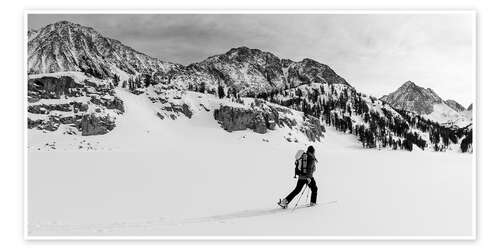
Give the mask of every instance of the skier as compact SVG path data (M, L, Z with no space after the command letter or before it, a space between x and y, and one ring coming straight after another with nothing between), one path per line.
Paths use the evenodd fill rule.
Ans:
M317 160L315 156L315 150L313 146L309 146L306 153L303 153L301 157L296 161L301 161L305 163L301 166L298 174L299 176L295 189L285 198L279 201L278 205L286 209L289 203L296 195L300 193L304 185L308 185L311 190L312 194L311 195L310 206L316 205L317 193L318 189L313 175L316 169L316 165Z

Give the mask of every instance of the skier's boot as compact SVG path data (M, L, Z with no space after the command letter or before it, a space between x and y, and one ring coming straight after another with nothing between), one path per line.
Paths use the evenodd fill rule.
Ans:
M289 202L285 199L280 199L278 203L278 204L281 208L286 209L287 207Z
M309 207L317 206L316 205L316 203L312 202L310 202Z

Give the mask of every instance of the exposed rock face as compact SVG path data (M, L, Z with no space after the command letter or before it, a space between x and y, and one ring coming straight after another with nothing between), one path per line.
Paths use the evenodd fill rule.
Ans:
M43 120L39 119L34 120L29 118L27 119L27 123L28 129L30 129L35 128L39 126L43 123Z
M269 130L274 130L277 126L281 127L286 126L291 129L296 128L301 132L305 134L310 141L320 141L320 138L324 136L325 129L317 118L306 116L302 125L299 125L297 121L284 115L291 112L287 109L275 107L261 103L257 100L255 107L251 109L242 108L240 107L222 106L218 109L214 110L214 117L224 129L229 132L250 129L257 133L264 134Z
M36 128L47 131L56 131L59 127L61 123L61 122L58 117L51 116L48 120L44 120L40 119L33 120L29 118L28 119L28 128Z
M453 100L450 99L445 101L446 104L453 109L458 112L461 112L465 110L465 108L457 102Z
M65 21L61 21L53 24L48 25L36 31L32 30L28 33L29 37L28 44L28 74L35 74L68 71L78 71L87 73L99 78L112 77L113 75L111 68L114 66L130 74L139 73L166 72L181 65L165 62L136 51L116 40L104 37L92 28Z
M109 109L114 109L119 110L122 114L124 111L123 101L120 99L116 97L104 98L99 98L95 96L92 96L91 98L91 102L95 104L103 106Z
M174 119L178 117L175 116L180 114L178 113L181 113L185 115L186 117L191 118L193 113L192 112L187 104L183 103L182 105L175 104L173 103L169 103L164 106L163 107L162 109L168 112L175 113L175 115L173 114L172 113L170 117Z
M473 109L473 104L470 104L467 109L467 111L472 111Z
M28 128L38 129L48 131L54 131L59 129L62 124L70 126L77 129L82 132L82 135L91 135L107 133L114 128L114 117L109 117L109 114L114 115L124 113L123 101L116 97L112 85L104 81L99 80L99 83L93 82L94 78L83 75L63 75L53 74L49 76L32 76L28 82L28 99L31 100L28 105L28 120L27 124Z
M115 127L115 123L113 119L108 116L97 116L93 114L85 114L82 119L81 122L81 127L82 134L83 136L96 135L100 135L108 133L111 130Z
M266 133L268 129L273 129L274 125L269 124L275 124L275 120L278 120L278 117L276 117L271 113L264 114L264 112L255 110L226 106L222 106L218 109L214 110L214 117L221 125L224 129L230 132L235 131L242 130L251 129L255 132L262 134Z
M72 111L72 105L67 103L63 103L65 104L55 104L45 105L47 104L29 105L28 107L28 111L29 113L40 114L47 114L51 111L54 110L66 112Z
M394 92L388 95L383 96L380 100L387 102L393 107L398 109L402 109L408 111L415 112L418 114L429 114L433 112L433 104L438 103L442 103L443 101L432 89L428 88L426 89L421 87L410 81L408 81L405 83Z
M281 59L271 53L245 47L240 47L231 49L227 53L210 57L201 62L192 64L186 67L174 70L169 73L169 82L191 87L196 88L200 88L201 84L205 88L214 90L217 86L221 85L234 90L242 96L256 96L263 93L268 93L274 90L293 87L314 82L332 84L336 83L341 84L348 84L343 78L338 75L328 66L315 61L311 59L305 59L299 62L295 62L288 59Z
M40 99L57 99L64 95L72 97L82 96L82 93L78 90L83 88L85 85L76 83L73 78L66 76L62 76L60 77L44 77L33 79L28 80L28 93L31 98L33 102Z

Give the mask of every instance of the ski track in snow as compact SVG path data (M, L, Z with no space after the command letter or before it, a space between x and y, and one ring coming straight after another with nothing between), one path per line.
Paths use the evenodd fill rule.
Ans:
M293 213L298 213L307 208L310 209L317 209L321 207L337 203L337 201L331 201L327 202L319 203L313 208L306 204L296 206L291 203L287 210L279 207L262 209L251 209L217 215L201 217L178 219L169 219L161 217L157 219L132 222L116 222L108 224L67 225L58 224L36 225L30 227L29 232L31 234L39 232L51 233L59 233L63 232L67 234L72 232L77 234L80 231L92 231L100 233L113 232L134 228L140 230L145 230L160 229L164 227L176 227L190 224L207 223L225 223L234 220L245 219L249 218L282 214L284 216L288 215L293 216Z

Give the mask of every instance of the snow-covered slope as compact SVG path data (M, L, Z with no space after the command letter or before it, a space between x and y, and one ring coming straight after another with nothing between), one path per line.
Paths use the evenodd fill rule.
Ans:
M189 91L170 86L162 85L153 86L143 89L141 94L133 94L128 89L116 88L108 90L104 93L102 98L122 100L128 100L128 104L121 104L120 108L125 112L110 106L106 106L95 99L100 95L87 93L87 87L83 87L82 96L75 97L69 96L59 99L43 99L30 104L28 118L34 129L29 129L29 149L40 151L89 151L110 150L114 151L127 150L141 150L145 148L139 141L150 144L150 137L142 133L132 134L139 132L136 128L154 126L156 131L167 130L173 124L181 124L187 128L193 126L216 128L222 133L230 135L236 131L248 129L264 135L262 139L263 143L270 142L265 139L269 134L279 134L281 140L291 143L304 145L310 141L319 140L324 136L324 127L319 124L319 120L312 117L306 117L300 112L253 98L221 99L213 95ZM92 136L84 136L87 130L82 126L83 118L92 115L110 117L113 124L113 129L102 133L97 133ZM61 105L67 105L68 110L63 112L58 110ZM63 122L65 116L73 118L70 122ZM31 113L42 107L44 112ZM84 111L77 109L83 105L87 105ZM57 127L51 130L46 129L49 125ZM133 135L141 139L130 140ZM155 118L152 122L149 117L149 113ZM100 128L99 122L93 127ZM137 119L137 114L142 114L141 118ZM147 126L141 123L152 123Z
M78 71L87 73L99 78L112 77L115 73L112 68L115 67L129 74L160 72L167 72L180 66L179 65L159 60L136 51L116 40L108 38L103 36L92 28L73 23L66 21L61 21L44 27L39 30L30 30L28 33L28 74L51 73L65 71Z
M29 145L43 139L54 139L57 149L50 152L30 148L28 152L28 236L56 236L194 236L198 235L259 236L466 236L472 236L472 154L439 154L428 152L386 151L363 149L354 137L328 127L321 142L312 143L294 129L272 130L262 134L247 130L227 132L213 119L213 110L221 104L238 105L199 93L187 92L184 98L175 100L193 104L193 113L191 119L180 113L175 119L158 118L157 112L162 110L161 101L153 102L148 97L158 98L164 95L136 95L124 89L116 89L116 96L122 100L126 112L118 118L116 128L106 134L87 137L65 136L33 130L28 131ZM319 187L318 202L326 205L292 211L277 209L275 202L293 189L293 157L296 151L311 144L316 147L319 163L315 177ZM97 150L83 153L82 149L66 151L71 143L79 144L80 140L96 146ZM297 137L299 142L289 142L286 138L290 133ZM301 201L302 205L310 195L306 192ZM253 100L244 98L246 108Z
M466 122L469 122L466 125L470 124L470 121L466 121L464 117L460 113L456 111L445 103L434 103L432 106L432 112L428 114L424 114L423 116L427 118L437 122L443 124L450 122L454 124L457 120L462 119Z

